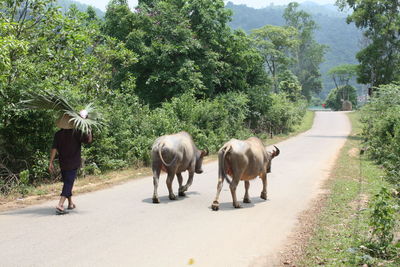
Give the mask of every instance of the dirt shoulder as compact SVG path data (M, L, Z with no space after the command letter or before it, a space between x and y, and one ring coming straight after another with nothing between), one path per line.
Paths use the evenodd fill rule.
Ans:
M326 190L313 200L309 208L301 213L298 218L298 223L296 227L292 233L291 233L285 246L278 256L277 262L279 262L278 266L293 266L291 267L299 266L297 263L304 255L310 239L313 235L315 231L315 227L317 226L319 217L322 211L325 206L330 193L330 191Z

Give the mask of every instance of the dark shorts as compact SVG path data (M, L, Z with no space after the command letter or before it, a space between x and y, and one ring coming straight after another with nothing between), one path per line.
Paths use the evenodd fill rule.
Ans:
M77 173L77 169L73 169L75 170L61 171L62 179L62 180L64 184L62 190L61 196L67 197L71 197L72 195L72 190L73 186Z

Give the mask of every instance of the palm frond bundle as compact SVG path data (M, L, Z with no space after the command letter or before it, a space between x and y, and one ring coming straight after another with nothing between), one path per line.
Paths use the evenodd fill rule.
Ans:
M74 110L72 106L62 97L51 93L46 91L39 91L41 92L37 92L28 94L29 99L25 100L24 99L21 103L24 108L31 109L53 110L62 112L66 110L74 111L72 110Z
M80 131L85 134L89 133L93 128L100 130L104 124L102 121L102 115L96 109L92 103L90 103L84 107L84 109L80 111L76 111L73 106L64 98L58 95L49 92L43 91L39 91L41 92L30 93L27 100L21 101L21 106L26 109L51 110L58 112L60 116L68 115L69 119L69 122L73 124L73 128Z

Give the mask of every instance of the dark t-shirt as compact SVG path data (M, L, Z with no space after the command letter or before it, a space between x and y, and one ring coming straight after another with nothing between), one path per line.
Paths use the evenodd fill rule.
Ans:
M59 157L59 162L61 170L65 170L63 171L78 169L81 165L81 143L88 143L88 139L89 139L87 135L82 135L80 131L78 131L71 129L62 129L55 133L52 148L57 149Z

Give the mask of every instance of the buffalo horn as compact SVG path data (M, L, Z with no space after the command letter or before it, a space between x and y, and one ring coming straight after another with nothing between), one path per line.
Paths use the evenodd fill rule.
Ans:
M278 156L280 154L280 150L278 149L279 148L274 145L274 146L276 150L272 153L274 153L274 157Z

